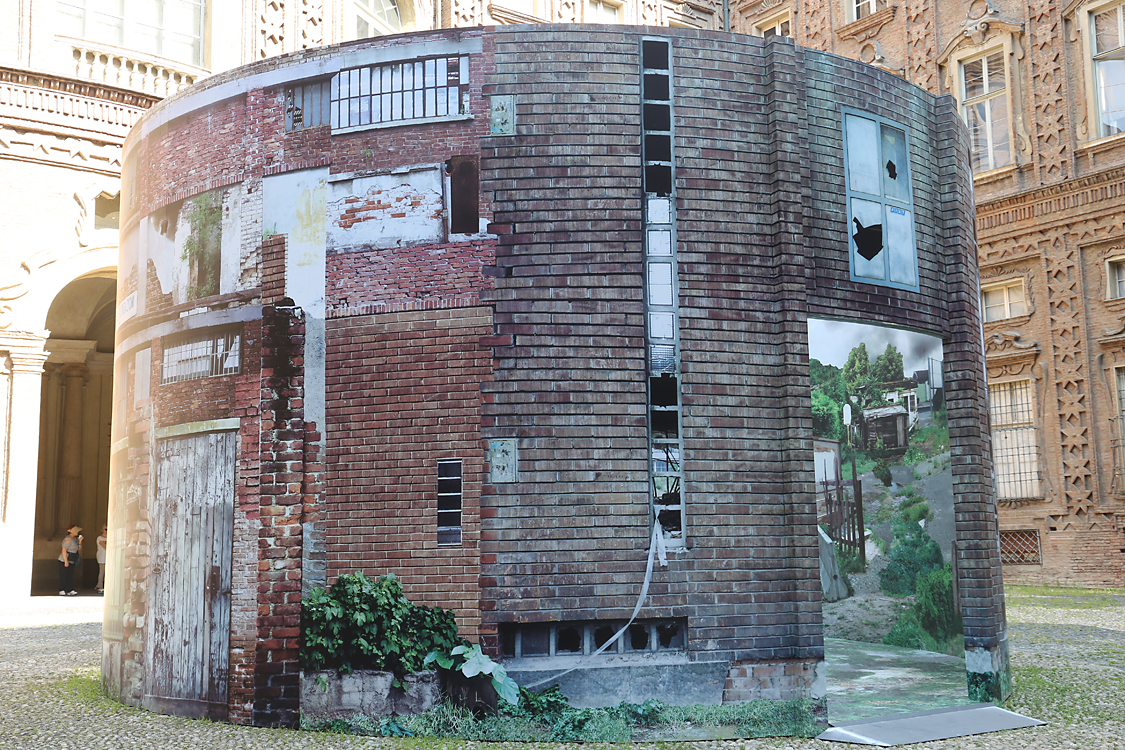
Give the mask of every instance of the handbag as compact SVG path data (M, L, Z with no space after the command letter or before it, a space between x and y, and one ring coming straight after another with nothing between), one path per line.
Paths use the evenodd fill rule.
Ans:
M81 558L79 553L75 552L67 552L68 561L72 567L81 567Z

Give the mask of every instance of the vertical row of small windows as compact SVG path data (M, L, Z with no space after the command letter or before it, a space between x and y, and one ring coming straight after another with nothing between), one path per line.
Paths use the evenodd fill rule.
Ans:
M683 493L680 374L676 245L675 234L673 117L671 49L667 40L642 40L642 76L643 180L645 197L646 305L649 354L649 442L652 511L670 546L684 546L685 509Z
M458 460L437 462L437 541L439 545L460 545L462 538L462 462Z
M962 64L961 90L962 114L969 128L972 168L976 173L1005 166L1011 162L1009 111L1003 50L998 50Z
M908 142L905 130L896 124L878 117L843 109L846 183L849 222L852 276L855 280L917 290L918 283Z

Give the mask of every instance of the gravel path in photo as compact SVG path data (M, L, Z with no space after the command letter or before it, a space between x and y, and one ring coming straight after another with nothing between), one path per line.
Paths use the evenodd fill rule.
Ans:
M302 748L463 748L480 745L481 750L528 748L523 744L488 745L451 740L416 738L401 740L254 728L161 716L108 701L98 693L96 679L101 647L99 622L45 627L8 627L0 620L0 747L6 750L202 750L212 748L283 750ZM1016 690L1006 708L1050 722L1050 726L966 737L911 746L931 750L1003 750L1029 748L1037 750L1125 750L1125 594L1073 596L1064 589L1028 593L1015 586L1009 593L1008 617L1010 622L1012 667ZM807 748L860 747L801 739L771 739L675 743L687 750L736 750L740 748ZM668 742L650 746L668 750ZM648 745L625 745L640 750Z

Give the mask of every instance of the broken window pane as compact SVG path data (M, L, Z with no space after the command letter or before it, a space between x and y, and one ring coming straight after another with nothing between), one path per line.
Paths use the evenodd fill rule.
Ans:
M614 636L618 630L611 625L603 625L596 628L594 632L594 644L595 648L600 648L604 645ZM613 651L615 646L610 646L606 651Z
M643 105L643 128L647 131L671 131L671 109L669 104L653 104L647 103Z
M671 345L654 345L650 345L650 365L652 373L672 373L676 371L675 362L675 347Z
M886 239L888 251L889 277L891 281L913 286L916 282L915 255L912 214L908 210L889 204L887 208Z
M678 472L680 469L680 449L677 443L659 443L653 445L652 452L652 470L657 473L663 473Z
M649 264L649 303L653 305L668 306L673 305L672 270L671 263L654 262Z
M672 175L671 166L667 165L649 164L644 167L644 192L663 196L670 195L672 191Z
M651 410L651 420L653 438L674 439L679 436L678 419L678 413L674 411Z
M856 251L853 255L853 268L856 276L875 279L885 279L885 264L881 251L883 243L882 232L882 205L877 202L853 198L852 205L853 226L852 231L852 244ZM855 235L859 235L858 241Z
M654 312L649 314L650 322L650 338L667 339L673 339L675 334L675 313Z
M884 124L881 128L882 136L882 153L881 157L884 163L883 184L886 197L892 199L906 202L910 200L909 162L905 131L888 126Z
M669 623L657 625L657 637L660 648L669 649L683 649L683 630L678 623Z
M650 394L651 404L655 406L677 406L677 378L666 373L658 377L650 377Z
M649 628L645 625L635 623L629 626L628 635L628 644L631 650L636 651L647 651L649 647Z
M680 481L679 477L657 476L653 478L653 490L654 504L661 506L677 506L680 502Z
M664 256L671 255L671 232L668 230L648 230L648 253L651 255L657 255ZM651 201L650 203L650 214L651 212Z
M560 626L557 634L556 653L580 653L583 651L581 630L576 627L570 627Z
M649 198L647 201L647 220L649 224L666 224L670 223L670 200L667 198Z
M645 157L646 161L662 161L669 162L672 160L671 153L671 137L667 135L660 135L646 134L644 139L645 149Z
M878 196L881 195L881 179L882 163L880 159L877 129L877 124L871 120L848 114L845 117L845 129L847 152L849 185L851 190Z

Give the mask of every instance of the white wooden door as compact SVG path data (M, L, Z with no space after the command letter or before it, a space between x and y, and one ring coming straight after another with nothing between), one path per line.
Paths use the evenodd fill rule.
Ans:
M148 664L144 704L150 709L182 716L226 719L228 694L231 557L237 445L237 433L223 432L160 440L157 450L155 503L151 511L152 547L148 599Z

